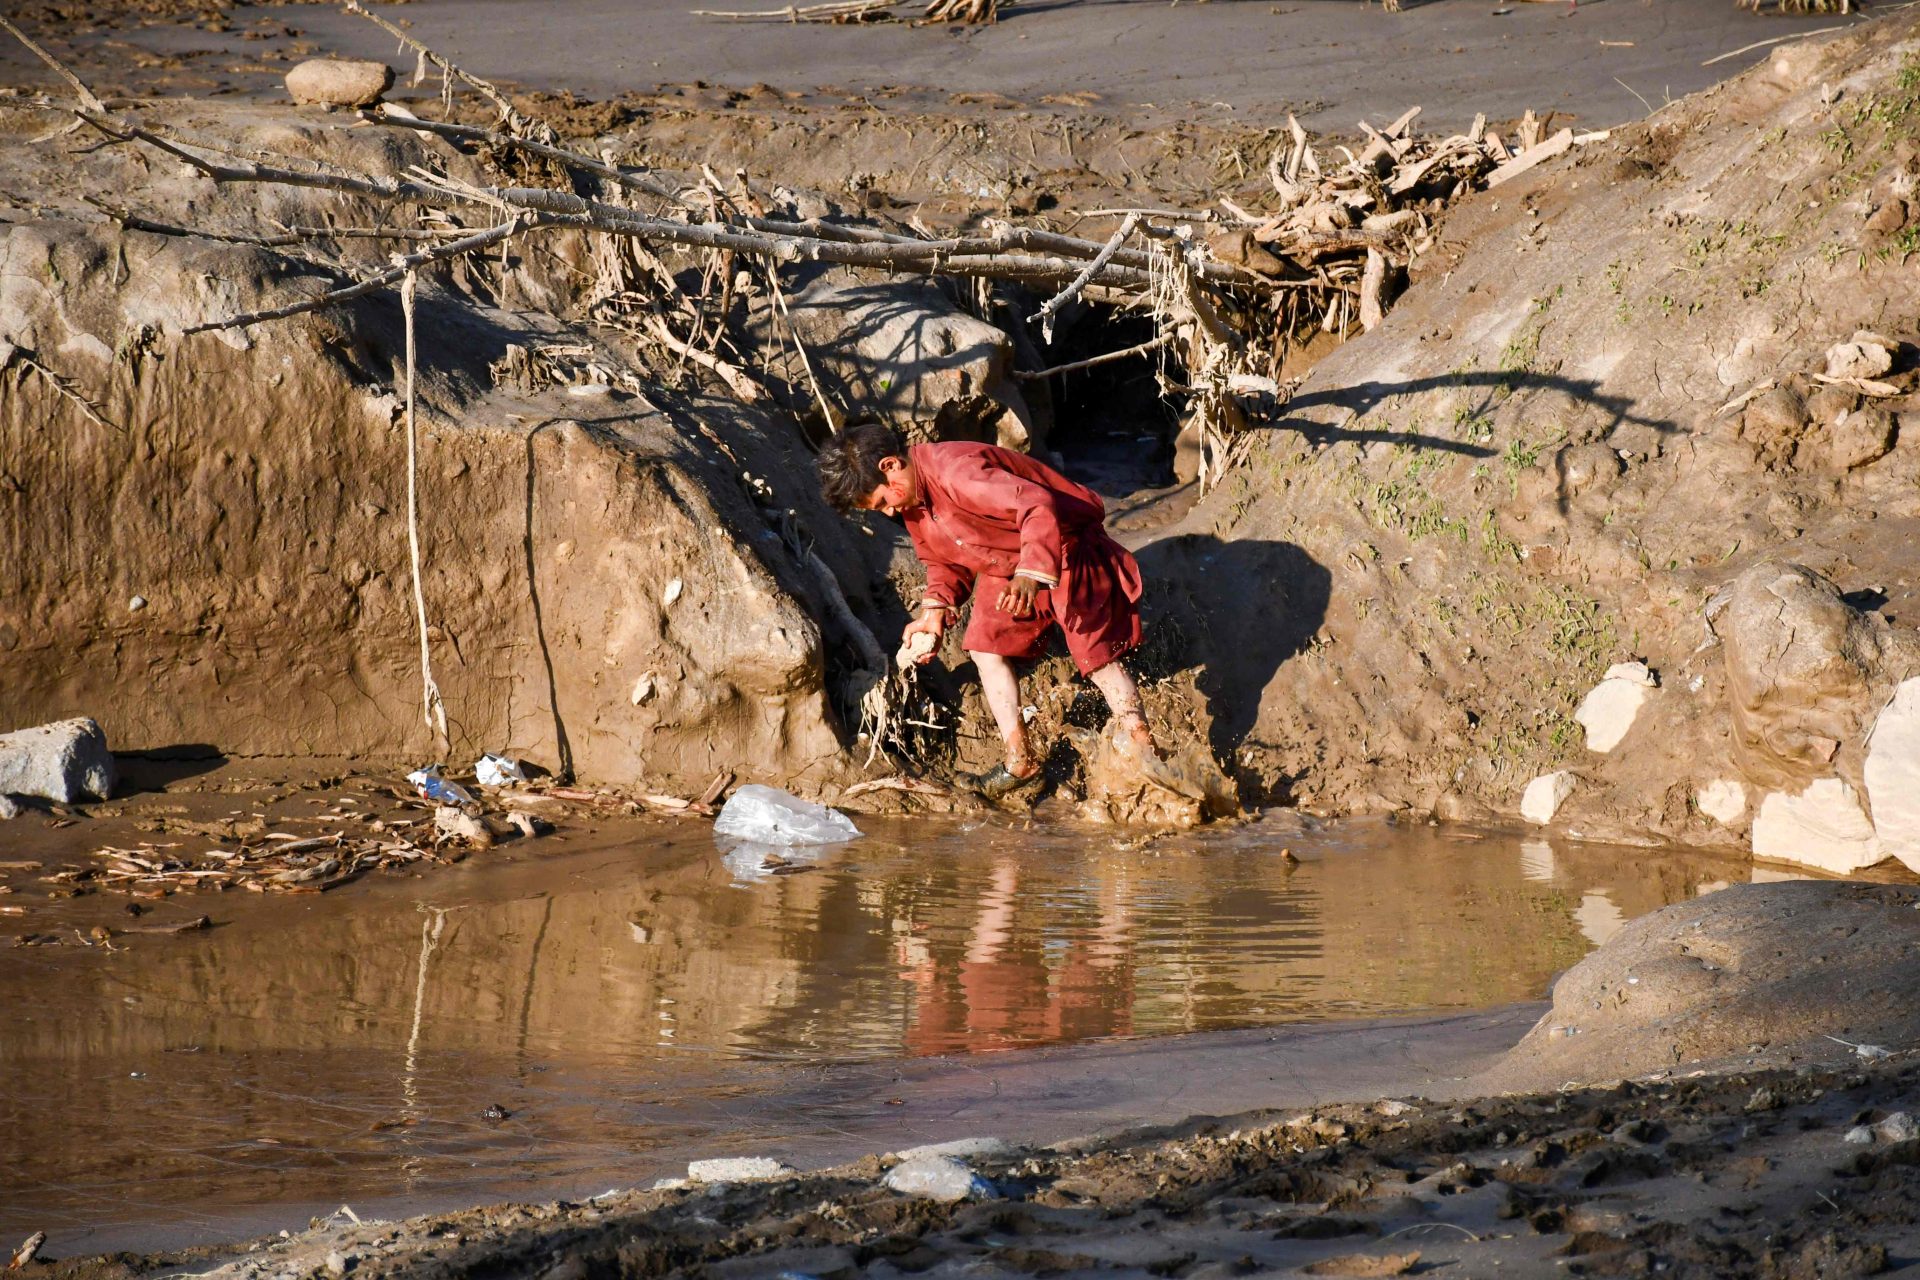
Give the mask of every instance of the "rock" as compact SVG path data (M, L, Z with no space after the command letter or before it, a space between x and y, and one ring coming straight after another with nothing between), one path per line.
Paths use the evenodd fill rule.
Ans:
M923 1155L899 1164L889 1171L883 1180L885 1186L899 1193L950 1203L972 1198L983 1198L991 1194L991 1188L965 1164L948 1156Z
M1808 406L1790 387L1775 387L1750 401L1741 416L1741 436L1758 448L1764 460L1778 464L1791 460L1808 423Z
M1920 634L1895 630L1882 615L1852 609L1832 582L1800 565L1763 561L1739 575L1709 604L1709 625L1722 643L1733 728L1733 757L1740 777L1765 789L1798 793L1813 779L1834 774L1834 744L1855 744L1899 680L1920 671Z
M1864 1125L1857 1125L1847 1130L1842 1139L1843 1143L1853 1145L1867 1145L1874 1142L1874 1134L1872 1129Z
M1827 385L1819 387L1806 400L1808 414L1812 423L1829 428L1835 425L1859 406L1860 394L1850 387L1839 385Z
M1895 419L1888 410L1870 405L1847 413L1826 429L1824 443L1825 463L1829 468L1839 471L1854 470L1880 460L1891 451L1895 437Z
M0 795L0 823L10 818L16 818L20 816L20 802L11 796Z
M393 83L393 71L382 62L315 58L296 65L286 75L286 87L296 104L334 107L359 107L376 103Z
M687 1179L694 1182L717 1183L769 1181L791 1177L797 1172L793 1167L781 1161L765 1157L735 1157L693 1161L688 1165Z
M1905 866L1920 872L1920 676L1902 681L1888 705L1882 709L1867 739L1867 752L1863 771L1864 783L1882 853L1899 859Z
M1863 331L1855 334L1853 340L1832 346L1827 353L1825 371L1828 377L1873 379L1889 372L1893 365L1893 351L1885 344L1886 340Z
M1636 661L1612 665L1599 684L1590 691L1574 714L1574 719L1585 728L1587 749L1602 753L1609 752L1625 738L1650 690L1658 685L1656 678L1644 663Z
M104 800L110 797L117 776L102 728L91 718L76 718L0 735L0 794L41 797L58 803L72 803L90 797Z
M1715 779L1696 791L1695 804L1699 811L1723 826L1733 826L1746 816L1748 803L1747 791L1744 784L1735 779Z
M1830 777L1817 779L1801 793L1769 792L1762 800L1752 826L1753 857L1793 862L1842 875L1873 864L1886 856L1854 789L1841 779Z
M817 284L791 299L791 321L829 395L862 407L912 438L975 439L1023 451L1033 443L1033 420L1024 395L1010 377L1013 342L1003 331L960 310L936 288L907 281L850 285ZM805 378L804 370L794 369L796 382Z
M1910 216L1908 207L1905 201L1896 196L1888 199L1868 217L1864 225L1867 231L1879 236L1890 236L1900 231L1907 223Z
M1521 816L1527 821L1540 826L1550 823L1561 805L1571 795L1576 783L1576 776L1572 771L1562 770L1537 777L1528 784L1521 800Z
M484 848L492 845L492 834L482 819L453 806L440 806L435 810L434 824L437 835L449 839L458 839Z
M1762 1066L1802 1060L1830 1061L1835 1047L1828 1035L1895 1045L1920 1040L1920 1005L1910 994L1920 981L1920 887L1802 879L1775 883L1734 885L1627 921L1612 938L1561 976L1552 989L1552 1008L1494 1071L1474 1082L1474 1091L1560 1087L1570 1081L1595 1082L1660 1071L1682 1076L1688 1063L1753 1060L1755 1044L1768 1045Z
M1908 1112L1895 1112L1873 1126L1873 1134L1878 1140L1888 1143L1907 1142L1920 1135L1920 1129Z
M130 598L128 605L129 612L138 612L146 608L149 602L142 596L135 595Z
M350 1268L350 1260L338 1250L330 1251L325 1260L324 1268L326 1273L337 1280L347 1274Z
M958 1139L908 1148L897 1153L898 1159L904 1162L931 1157L966 1158L1005 1157L1019 1150L1012 1144L995 1136Z
M1379 1114L1389 1117L1396 1117L1417 1110L1412 1105L1395 1099L1386 1099L1376 1104L1375 1109Z

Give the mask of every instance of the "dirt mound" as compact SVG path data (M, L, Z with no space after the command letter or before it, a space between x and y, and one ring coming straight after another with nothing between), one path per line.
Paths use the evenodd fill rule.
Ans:
M1450 816L1515 814L1529 779L1566 769L1573 789L1552 822L1570 832L1749 846L1749 797L1826 780L1857 791L1865 740L1888 689L1920 670L1920 367L1912 254L1920 243L1920 59L1914 18L1903 14L1852 36L1785 48L1754 72L1614 132L1610 140L1460 203L1383 325L1324 359L1234 472L1175 532L1209 546L1280 549L1212 587L1229 605L1194 645L1212 674L1215 721L1238 722L1242 787L1326 809L1408 809ZM1792 675L1811 635L1782 650L1744 604L1739 640L1708 618L1735 583L1783 578L1820 606L1819 678ZM1575 709L1612 666L1643 660L1652 684L1608 751L1591 748ZM1153 581L1161 623L1186 620L1185 582ZM1796 747L1779 737L1786 722L1804 725Z
M1920 1040L1920 1004L1913 995L1920 974L1920 887L1799 881L1735 886L1639 917L1561 977L1553 989L1553 1008L1482 1081L1492 1090L1554 1087L1569 1081L1603 1081L1703 1065L1832 1061L1854 1055L1850 1045L1904 1048Z
M265 214L289 225L381 220L381 208L215 185L182 169L155 173L121 147L70 160L25 141L45 133L46 112L1 113L9 189L41 193L37 217L0 225L6 284L0 292L0 529L24 554L0 591L0 644L7 651L9 723L96 714L117 749L255 755L327 754L415 764L443 750L424 721L409 553L401 314L391 294L253 329L185 335L184 328L332 286L334 269L217 233ZM558 319L555 279L577 271L581 245L556 238L492 275L463 268L423 274L419 296L421 558L431 660L447 708L454 759L499 750L587 778L702 787L718 770L812 788L843 772L842 719L829 700L859 658L829 558L858 586L885 557L857 545L814 495L802 442L745 406L636 374L619 349ZM421 164L478 180L469 162L445 149L382 132L319 129L278 114L185 106L147 114L170 129L229 128L239 142L349 167ZM144 225L192 224L213 236L120 228L76 201L77 192L138 191ZM379 249L343 239L339 259L378 258Z

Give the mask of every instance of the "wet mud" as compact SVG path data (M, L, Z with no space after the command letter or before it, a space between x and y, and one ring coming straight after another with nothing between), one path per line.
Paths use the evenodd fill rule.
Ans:
M1551 979L1632 917L1724 884L1745 869L1711 856L1641 857L1620 849L1374 820L1323 824L1287 813L1210 832L1139 834L1066 822L859 817L864 839L817 852L717 845L706 820L634 816L587 805L549 808L556 830L442 864L380 869L325 893L177 892L151 899L98 876L97 848L212 843L196 830L247 821L287 834L423 820L386 779L316 773L263 786L228 768L99 807L23 819L5 887L0 993L8 1008L1 1232L50 1229L58 1246L229 1238L344 1202L396 1212L508 1195L579 1194L676 1171L689 1156L756 1150L851 1154L982 1122L981 1102L1004 1091L1028 1099L993 1118L1053 1135L1264 1100L1260 1092L1212 1093L1144 1098L1112 1083L1077 1097L1059 1092L1065 1064L995 1065L1002 1079L980 1092L976 1054L1414 1014L1451 1015L1538 999ZM203 915L211 927L171 936L133 930ZM1332 1083L1310 1058L1296 1065L1318 1099ZM1502 1049L1526 1028L1523 1015L1475 1051Z

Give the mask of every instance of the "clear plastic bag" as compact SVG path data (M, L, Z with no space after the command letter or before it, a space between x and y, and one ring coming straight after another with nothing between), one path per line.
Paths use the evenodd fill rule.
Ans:
M778 789L750 783L737 789L723 807L712 829L717 837L782 846L833 844L859 838L862 834L846 816L827 807L809 802Z

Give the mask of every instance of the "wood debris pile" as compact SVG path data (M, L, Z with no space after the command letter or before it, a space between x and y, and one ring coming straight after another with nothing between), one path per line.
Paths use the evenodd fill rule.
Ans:
M1257 214L1222 200L1237 225L1208 239L1215 256L1291 285L1275 296L1283 345L1319 331L1343 337L1354 327L1370 331L1384 315L1393 286L1417 256L1432 248L1437 218L1448 203L1470 192L1494 187L1581 143L1605 139L1606 133L1575 134L1569 127L1548 133L1548 122L1527 111L1508 140L1489 128L1483 113L1466 132L1443 137L1416 136L1412 127L1421 109L1415 106L1383 129L1361 122L1365 142L1358 150L1337 144L1343 163L1324 162L1304 129L1289 116L1289 139L1270 157L1269 176L1279 207Z

